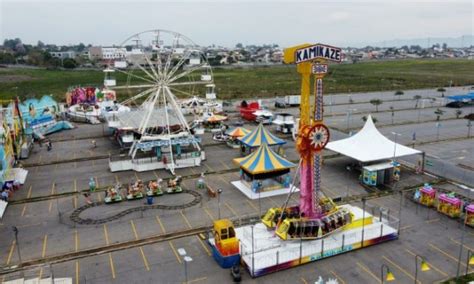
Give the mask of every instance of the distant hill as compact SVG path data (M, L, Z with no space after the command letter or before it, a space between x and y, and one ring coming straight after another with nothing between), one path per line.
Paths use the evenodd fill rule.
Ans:
M383 47L400 47L406 45L408 46L413 45L418 45L424 48L429 47L435 44L441 45L445 43L450 47L466 47L474 45L474 35L465 35L458 37L434 37L426 38L404 39L396 39L383 41L379 42L365 43L360 43L350 46L359 47L363 47L368 45L372 46Z

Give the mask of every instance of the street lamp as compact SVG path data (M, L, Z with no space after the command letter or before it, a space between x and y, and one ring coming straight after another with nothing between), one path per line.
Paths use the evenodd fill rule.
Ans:
M388 266L386 264L382 264L381 267L381 275L380 279L382 284L384 283L384 267L386 270L386 276L385 280L386 282L390 282L395 280L395 278L393 274L390 270Z
M188 262L190 262L194 260L189 256L187 254L184 248L178 248L178 250L177 250L180 256L182 256L184 261L184 265L185 281L186 284L188 283L188 267L187 269Z
M349 130L350 125L350 121L352 117L353 111L357 111L357 109L348 109L346 113L347 113L346 129Z
M221 194L223 190L219 188L217 191L218 205L218 219L221 219L220 206L220 194Z
M12 227L14 233L16 246L17 248L17 252L19 260L19 265L17 266L21 267L22 265L22 261L20 251L20 247L18 239L18 232L19 232L17 227L15 226Z
M466 270L465 274L467 275L468 274L468 270L470 265L474 265L474 251L470 250L468 250L466 265Z
M421 261L421 271L429 271L430 269L430 268L424 257L423 257L419 255L415 255L415 284L417 283L418 269L418 259L422 260Z
M466 221L467 215L463 221L463 226L461 235L461 239L459 251L458 261L457 265L456 280L457 281L459 277L460 273L462 253L464 244L466 227ZM469 190L468 196L468 200L470 200L472 190L471 189L467 189ZM469 256L469 253L468 254Z

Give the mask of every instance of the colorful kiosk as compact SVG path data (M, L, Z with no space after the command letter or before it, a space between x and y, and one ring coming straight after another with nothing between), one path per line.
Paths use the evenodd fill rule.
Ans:
M211 247L213 256L217 263L223 268L229 268L236 264L240 262L239 245L239 240L236 236L235 230L233 224L230 220L226 219L222 219L214 221L213 232L214 236L207 241Z
M431 207L435 206L436 196L436 191L430 184L426 183L425 183L423 187L421 189L420 188L418 193L415 193L415 199L421 204L428 207Z
M474 204L470 204L465 208L466 212L465 221L466 225L471 226L469 227L474 227Z
M463 204L461 200L459 198L455 197L455 193L445 194L444 193L439 195L438 200L438 205L437 210L441 213L446 215L452 218L456 218L460 216L462 210L462 206Z
M277 137L268 131L264 128L263 124L259 124L254 130L243 137L237 139L241 146L241 151L243 155L248 154L262 145L265 144L269 146L280 146L286 143L286 141Z
M229 138L227 142L226 142L228 146L235 149L240 147L240 145L237 139L245 136L250 133L250 130L247 129L242 127L238 127L227 130L225 133Z
M267 144L263 144L257 150L246 157L234 159L234 162L240 166L240 180L231 183L249 198L253 199L284 194L288 194L290 190L297 191L291 184L290 170L296 166L294 163L290 162L273 151Z

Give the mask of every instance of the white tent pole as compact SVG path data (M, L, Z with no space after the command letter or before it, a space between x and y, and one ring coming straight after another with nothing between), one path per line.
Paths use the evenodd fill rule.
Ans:
M167 92L163 91L163 95L164 107L166 122L168 132L168 136L170 152L171 161L170 161L172 166L167 168L171 169L170 170L173 175L174 173L174 161L172 145L171 140L171 133L169 121L168 110L166 98L166 93Z

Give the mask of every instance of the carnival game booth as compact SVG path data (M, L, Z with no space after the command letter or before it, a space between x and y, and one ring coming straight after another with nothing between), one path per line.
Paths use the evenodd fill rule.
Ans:
M258 149L246 157L234 159L234 162L240 166L240 181L233 181L232 184L250 199L256 199L264 197L287 194L292 190L293 193L299 190L291 184L290 170L296 166L296 165L280 156L276 153L266 144L262 144Z
M410 148L392 141L387 138L377 130L370 115L369 115L364 127L356 134L348 138L330 142L327 144L326 149L336 152L353 159L357 161L361 171L361 182L367 185L372 186L387 184L400 179L400 164L393 159L416 154L421 154L424 160L424 153L418 150Z
M271 147L276 146L280 146L286 143L286 141L277 137L269 132L264 128L263 124L259 124L254 130L243 137L237 139L241 146L241 151L243 155L251 153L255 149L256 149L262 145L265 144Z
M241 146L240 145L237 139L243 137L250 133L250 130L247 129L242 127L236 127L226 131L225 133L229 138L227 142L227 145L232 148L238 148Z

